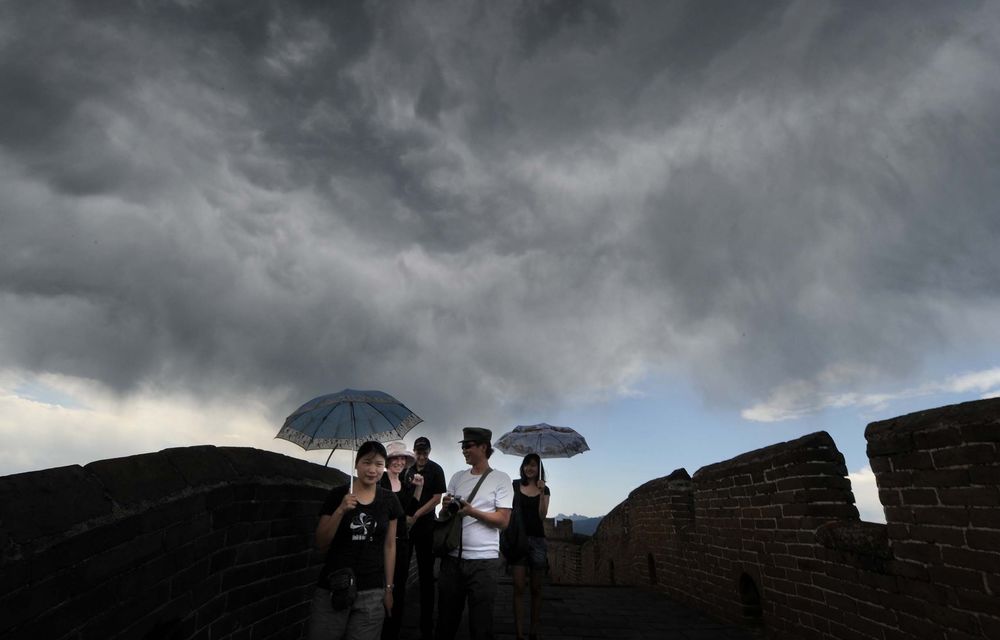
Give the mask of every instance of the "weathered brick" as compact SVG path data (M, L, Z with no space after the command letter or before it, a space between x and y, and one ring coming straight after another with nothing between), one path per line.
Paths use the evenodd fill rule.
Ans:
M980 508L973 507L968 510L969 518L969 522L971 526L977 528L1000 529L1000 509Z
M898 471L922 469L930 469L934 468L934 463L931 454L926 451L916 451L911 453L899 454L891 457L891 466L894 471Z
M879 602L887 609L896 613L898 619L905 614L909 616L918 617L923 616L926 605L926 601L921 598L896 592L880 594Z
M886 505L885 508L886 519L888 524L897 523L910 523L914 522L912 508L908 507L897 507Z
M969 469L970 482L975 485L986 485L993 486L1000 485L1000 465L992 465L990 466L976 466Z
M840 640L871 640L872 636L852 628L840 622L836 622L830 624L830 637Z
M892 471L893 467L892 466L891 458L884 456L879 456L877 457L871 457L869 461L870 467L875 474L878 475L883 472L887 472Z
M900 594L911 596L921 599L930 604L944 605L947 601L947 590L940 585L920 580L899 581Z
M986 571L1000 574L1000 552L992 552L971 550L962 548L946 547L942 547L941 552L942 561L946 564L955 567L965 567L974 568L981 571Z
M857 609L857 601L853 598L841 593L827 592L825 595L825 602L829 605L844 613L856 613Z
M977 618L975 615L945 606L931 605L927 607L927 614L930 620L948 628L955 629L972 634L978 634L979 630L979 626Z
M939 562L941 559L941 552L940 547L936 544L924 542L908 542L900 541L893 543L892 548L893 552L897 558L902 559L926 563Z
M901 499L901 503L911 506L920 505L939 505L937 489L904 489L900 491Z
M1000 530L970 529L965 532L965 536L969 547L973 549L991 551L995 552L1000 550Z
M966 588L957 587L950 590L948 596L948 605L971 612L978 612L982 614L993 614L1000 617L1000 611L997 610L996 601L996 596L986 591L984 587L970 589ZM986 617L981 614L980 618Z
M897 489L879 489L878 494L880 503L885 507L898 506L903 504L901 493L901 491Z
M914 525L910 527L910 536L912 540L936 543L957 546L963 546L966 539L966 529L957 527L951 527L927 525Z
M919 472L908 470L903 471L895 471L878 475L877 480L880 489L903 488L909 488L915 486L937 486L932 482L917 484L914 483L915 474ZM930 471L920 471L920 473L930 473Z
M1000 442L1000 423L995 422L988 424L973 424L963 425L961 428L962 435L965 442Z
M937 468L960 466L964 467L969 465L990 463L997 460L997 454L996 447L991 444L962 444L964 445L934 451L932 455L934 463Z
M946 640L981 640L984 636L977 632L969 633L953 629L945 629L944 631Z
M917 582L926 582L928 579L928 572L926 567L923 563L901 560L894 560L887 563L887 569L893 574L902 578L907 578Z
M894 454L908 452L914 449L912 434L906 433L894 434L890 432L879 433L877 437L871 437L866 429L866 437L868 440L867 449L867 453L869 457Z
M918 524L922 524L955 527L963 527L968 526L969 522L968 509L963 505L946 505L948 506L930 507L913 507L913 521Z
M957 428L946 428L914 433L913 438L915 446L920 449L938 449L963 443L961 431Z
M917 487L958 487L970 485L970 478L968 469L958 468L950 469L924 470L912 472L909 481L898 486L904 487L908 486Z
M986 506L995 506L1000 505L1000 487L978 487L944 488L938 490L938 494L941 500L942 504L951 505Z
M882 633L885 625L879 622L853 614L844 615L844 625L851 629L860 632L864 638L882 638Z
M980 625L982 629L984 638L1000 638L1000 615L981 615L979 618Z
M916 616L905 614L898 614L898 625L901 631L909 635L910 639L931 640L944 640L944 632L935 625L929 624L926 614L922 612L922 615Z
M857 604L857 612L859 616L871 620L884 626L895 626L897 621L896 613L876 603L860 601Z
M939 584L970 589L985 589L983 576L981 572L970 569L946 566L931 566L929 569L931 580Z

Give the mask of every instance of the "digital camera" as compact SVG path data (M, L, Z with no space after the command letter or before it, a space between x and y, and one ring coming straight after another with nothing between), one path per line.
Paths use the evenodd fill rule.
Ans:
M465 505L462 501L461 496L457 495L453 495L452 499L447 508L452 513L456 513Z

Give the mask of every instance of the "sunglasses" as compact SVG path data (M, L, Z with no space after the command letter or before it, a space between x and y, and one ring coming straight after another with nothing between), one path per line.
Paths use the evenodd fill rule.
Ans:
M459 444L463 450L471 448L479 445L483 443L471 441L463 441Z

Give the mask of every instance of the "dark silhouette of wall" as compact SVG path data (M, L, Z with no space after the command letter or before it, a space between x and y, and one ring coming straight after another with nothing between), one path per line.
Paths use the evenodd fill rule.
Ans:
M647 585L725 619L763 627L770 638L865 639L1000 639L1000 398L944 407L867 425L868 455L887 516L887 525L860 521L842 455L827 432L818 432L699 469L692 479L683 469L640 486L606 516L592 539L577 545L562 535L552 576L560 582Z
M288 457L255 449L199 446L0 477L0 638L31 640L69 638L76 640L123 638L217 639L222 638L301 638L321 557L312 546L319 507L331 487L347 481L342 472Z

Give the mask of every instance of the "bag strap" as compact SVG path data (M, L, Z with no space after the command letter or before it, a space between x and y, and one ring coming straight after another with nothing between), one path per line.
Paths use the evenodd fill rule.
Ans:
M471 505L472 501L483 482L492 470L492 468L488 467L479 480L472 491L466 499L467 502ZM462 520L465 516L464 515L459 518L460 536L459 551L458 558L461 559L463 547L464 531L464 525Z

